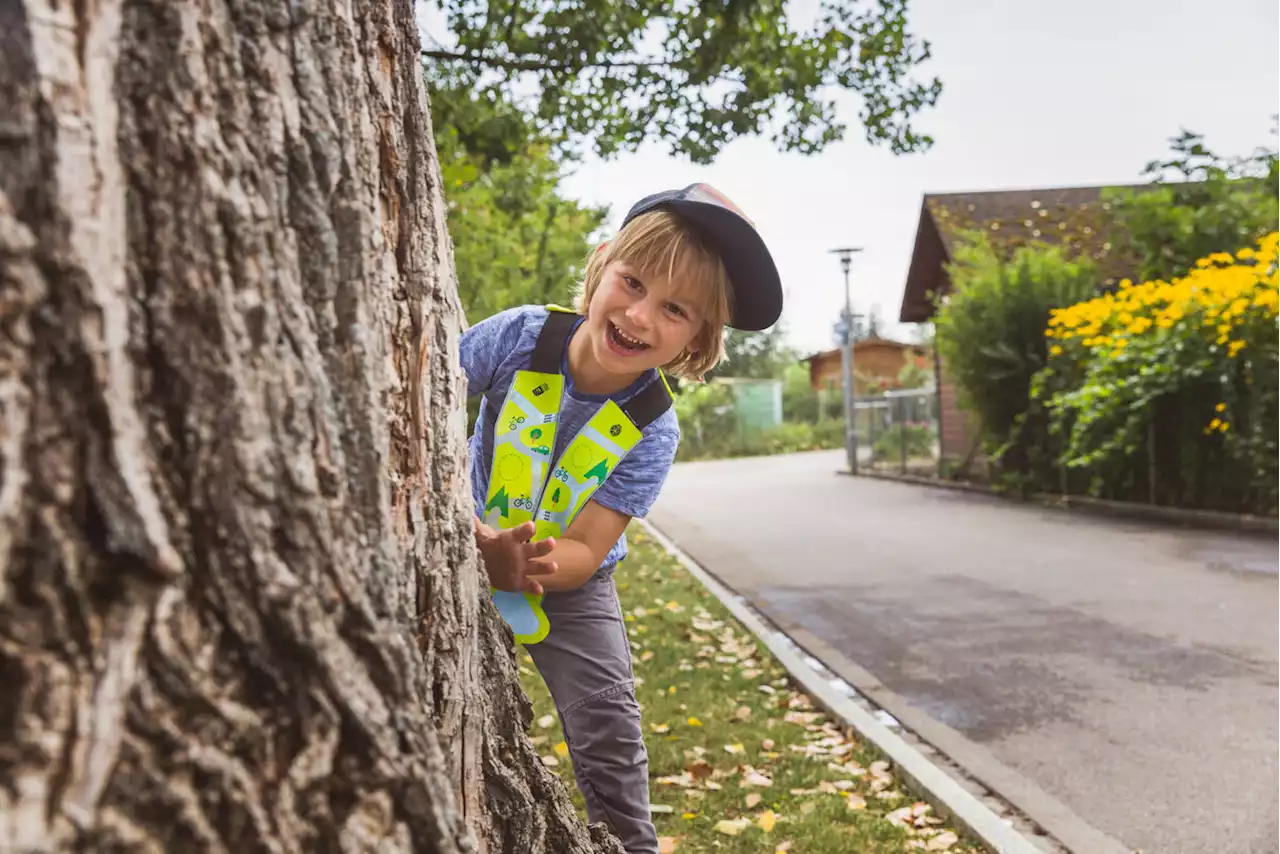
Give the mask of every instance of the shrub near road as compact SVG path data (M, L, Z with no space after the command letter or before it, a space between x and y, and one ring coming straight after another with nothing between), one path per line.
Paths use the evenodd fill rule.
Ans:
M1144 484L1164 503L1263 513L1276 512L1277 452L1277 234L1272 232L1255 247L1203 257L1185 277L1139 284L1122 283L1120 290L1052 312L1047 326L1050 366L1038 380L1039 393L1051 412L1054 428L1069 439L1063 461L1101 477L1145 483L1146 467L1154 469L1156 484ZM1125 475L1137 460L1139 471Z
M962 840L924 804L905 791L879 756L840 728L789 683L786 673L724 607L637 526L628 531L632 554L615 575L631 642L649 752L654 819L665 852L790 852L794 854L897 854L916 851L965 852L981 850ZM582 810L553 703L527 656L521 652L522 680L535 706L534 741L547 764L559 773Z

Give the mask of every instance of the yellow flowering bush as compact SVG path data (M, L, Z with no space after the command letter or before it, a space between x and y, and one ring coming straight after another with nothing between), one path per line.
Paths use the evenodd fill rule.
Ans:
M1046 332L1050 362L1035 383L1035 392L1054 416L1053 429L1069 436L1066 458L1068 466L1093 467L1134 456L1142 447L1185 470L1211 458L1218 478L1197 471L1176 473L1177 502L1186 504L1190 485L1230 477L1242 491L1265 489L1274 508L1276 462L1277 318L1280 299L1277 283L1278 234L1273 231L1256 246L1201 258L1184 277L1135 284L1123 281L1116 291L1051 312Z
M1170 282L1156 281L1135 285L1125 280L1117 291L1051 313L1046 335L1061 342L1078 342L1086 348L1120 354L1132 338L1149 334L1157 338L1162 330L1197 328L1215 345L1225 348L1232 359L1247 345L1243 337L1234 337L1232 332L1245 332L1257 317L1273 323L1277 316L1277 232L1263 238L1257 250L1246 248L1236 254L1218 253L1199 260L1190 274ZM1064 350L1060 343L1050 348L1055 356Z

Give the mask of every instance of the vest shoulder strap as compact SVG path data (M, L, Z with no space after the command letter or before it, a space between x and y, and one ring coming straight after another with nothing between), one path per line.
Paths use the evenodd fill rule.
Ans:
M569 337L579 317L576 313L569 312L549 305L549 314L540 332L531 357L530 369L536 372L556 374L560 373L563 353Z
M638 429L642 430L668 410L673 404L673 398L660 372L658 378L620 406L623 411Z

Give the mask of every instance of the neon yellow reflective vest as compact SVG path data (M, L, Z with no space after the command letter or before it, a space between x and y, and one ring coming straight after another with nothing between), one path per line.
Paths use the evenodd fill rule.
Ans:
M560 360L579 316L566 309L548 305L550 313L538 337L528 369L517 371L496 419L488 491L482 515L485 522L496 529L509 529L534 519L536 526L533 540L563 536L577 514L625 456L642 440L642 430L672 406L672 395L662 375L620 406L612 400L606 401L567 446L558 459L552 462L564 385ZM521 644L534 644L544 639L551 628L538 595L493 590L494 602Z

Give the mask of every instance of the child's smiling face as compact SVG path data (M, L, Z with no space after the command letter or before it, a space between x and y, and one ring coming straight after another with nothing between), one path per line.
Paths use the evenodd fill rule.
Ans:
M673 361L692 346L703 328L705 320L700 314L701 302L689 288L657 271L644 272L624 261L618 260L607 265L587 308L587 318L580 331L589 336L591 356L604 371L621 376L634 376L648 369L661 367Z

